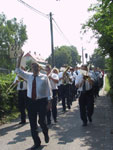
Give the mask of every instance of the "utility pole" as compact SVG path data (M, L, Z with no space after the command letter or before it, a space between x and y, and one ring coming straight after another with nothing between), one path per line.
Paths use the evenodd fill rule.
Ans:
M88 55L89 54L85 53L86 63L88 63Z
M84 50L82 46L82 63L84 66Z
M53 31L52 18L52 13L50 11L50 27L51 39L51 46L52 58L52 66L53 68L55 64L54 53L54 49L53 36Z

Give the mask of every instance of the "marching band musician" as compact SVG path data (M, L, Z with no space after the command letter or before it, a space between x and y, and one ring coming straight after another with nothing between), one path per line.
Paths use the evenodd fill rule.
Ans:
M71 82L70 73L67 71L70 69L69 65L66 69L66 66L64 66L65 68L64 72L62 74L62 96L61 94L62 98L62 102L63 110L64 114L66 111L66 102L67 100L67 105L68 109L71 109L71 105L70 92L70 80Z
M58 101L62 101L63 93L62 94L63 90L63 73L64 69L61 67L58 74L59 80L58 85L57 83L58 87Z
M71 99L71 103L75 100L75 96L77 93L77 89L75 85L76 76L77 76L75 72L74 73L74 68L70 67L70 76L71 80L70 85L70 93Z
M58 92L58 86L57 85L59 80L58 73L59 72L57 68L53 68L51 71L51 67L48 63L48 65L46 65L46 69L47 75L50 81L51 86L53 94L53 99L51 101L52 106L51 109L48 110L47 115L47 122L49 126L51 123L51 111L52 113L53 119L56 124L57 120L57 106Z
M92 117L94 109L94 103L93 90L92 86L93 88L93 82L94 80L91 73L88 73L88 76L85 75L81 73L80 72L75 81L75 85L78 89L78 90L80 93L79 101L80 113L81 120L83 121L83 126L87 126L87 123L89 119L89 122L92 122ZM88 65L82 65L81 68L84 71L88 71L87 66Z
M13 83L13 84L17 84L18 98L18 104L20 113L21 121L18 123L24 125L26 122L26 110L25 112L26 108L27 94L27 82L22 78L18 76L17 75Z
M17 85L18 97L18 105L20 113L21 121L18 123L22 125L26 124L26 107L27 93L27 82L22 78L18 76L16 76L15 81L14 79L13 85ZM22 69L25 71L25 69L22 65L21 68Z

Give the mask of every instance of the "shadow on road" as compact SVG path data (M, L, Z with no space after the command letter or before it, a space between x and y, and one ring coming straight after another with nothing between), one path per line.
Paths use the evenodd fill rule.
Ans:
M21 125L19 125L17 120L16 122L15 120L15 123L10 125L10 126L5 127L0 129L0 136L4 136L4 135L8 134L8 132L18 129L23 126Z
M19 132L17 133L15 138L11 139L13 140L8 143L9 144L13 144L27 140L26 139L26 138L31 136L30 130L26 130L22 132Z
M80 118L79 110L78 101L75 101L73 105L71 110L69 110L65 113L62 113L62 106L58 107L58 123L50 127L50 144L52 143L52 139L56 140L54 141L57 145L55 147L58 145L64 145L69 144L73 146L77 150L76 147L77 145L80 149L95 150L112 150L113 148L113 137L110 133L111 126L113 125L113 105L111 104L111 100L106 96L101 96L95 100L95 106L93 118L93 122L92 123L88 123L88 126L84 127L82 126L82 122ZM14 123L7 127L1 128L0 131L0 135L3 136L7 134L9 133L7 132L13 131L22 127L22 130L17 131L14 138L10 139L10 140L7 144L12 145L10 144L15 144L26 140L27 137L31 137L30 129L27 128L26 125L23 127L15 123L17 123L18 122L14 122ZM48 146L46 145L42 145L40 149L40 150L45 148L45 146L47 146L47 148L49 148L49 144ZM39 133L41 131L40 127L39 129ZM66 149L69 150L71 149Z
M91 147L87 150L104 150L106 146L105 140L106 142L106 136L105 134L107 133L106 130L107 127L106 122L108 118L106 118L106 112L109 107L111 107L105 102L109 99L106 98L106 96L102 96L98 98L95 103L95 108L93 118L93 123L89 123L88 126L84 127L83 128L79 113L79 108L77 105L74 109L73 107L73 111L69 111L62 115L60 114L58 121L58 125L52 127L51 130L55 130L55 134L51 136L54 137L57 139L58 139L58 144L65 144L73 142L77 140L78 138L81 142L80 143L81 145L79 146L84 148L86 146Z

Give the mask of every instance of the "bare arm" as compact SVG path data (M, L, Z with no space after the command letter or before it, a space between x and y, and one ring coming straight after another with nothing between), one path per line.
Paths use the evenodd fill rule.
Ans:
M17 61L16 68L19 68L21 63L21 60L24 54L24 53L23 51L19 57L18 57Z

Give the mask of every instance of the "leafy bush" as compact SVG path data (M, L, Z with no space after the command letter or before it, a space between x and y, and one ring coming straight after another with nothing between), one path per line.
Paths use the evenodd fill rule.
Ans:
M17 109L17 95L16 88L11 88L10 90L11 85L13 82L15 78L15 74L7 74L9 75L4 74L0 74L0 120L6 115L8 115Z

